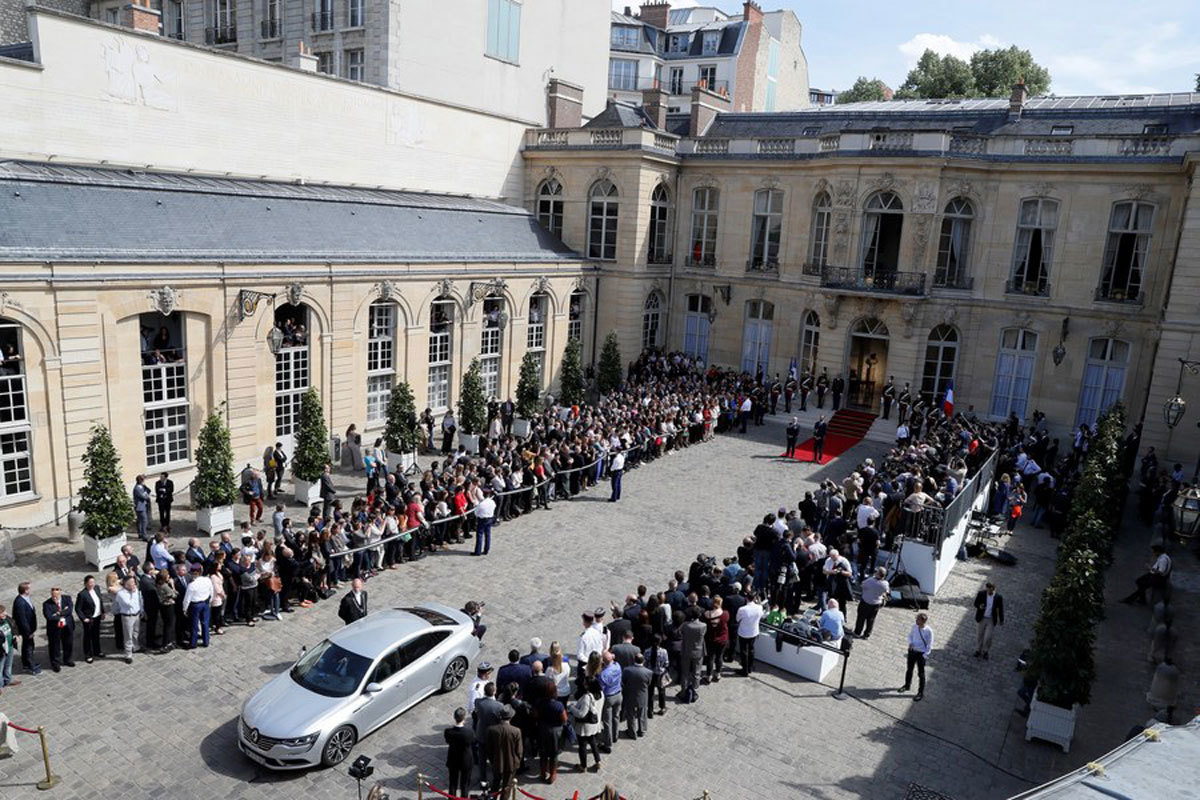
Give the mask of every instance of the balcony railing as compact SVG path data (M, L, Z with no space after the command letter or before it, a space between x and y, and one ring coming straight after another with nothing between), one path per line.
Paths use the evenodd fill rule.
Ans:
M878 270L872 275L868 275L858 268L825 266L822 271L822 287L846 290L920 296L925 294L925 283L926 277L925 273Z
M598 129L591 131L591 144L597 146L614 146L622 144L623 137L621 129Z
M689 267L706 268L715 268L715 254L710 254L698 255L694 253L688 255L685 260L685 265Z
M236 43L237 39L237 29L235 25L209 27L205 29L205 43L211 45L215 45L231 43Z
M1143 305L1144 295L1140 290L1136 288L1124 290L1112 288L1108 288L1101 286L1096 289L1094 297L1095 301L1139 305Z
M272 39L279 38L281 34L282 26L279 20L265 20L261 21L261 39Z
M777 258L768 258L754 257L746 261L746 272L769 273L777 273L779 268L779 263Z
M897 132L881 132L871 134L869 141L869 149L879 151L905 151L913 149L913 133L909 131L901 131Z
M965 290L969 290L973 288L973 278L969 276L941 276L935 273L934 279L932 284L934 288L939 288Z
M1025 280L1009 279L1005 285L1005 292L1011 294L1017 294L1031 296L1040 296L1044 297L1049 295L1050 287L1049 281Z
M1074 146L1074 140L1069 138L1052 137L1050 138L1025 138L1024 149L1025 155L1044 156L1072 155Z
M820 137L818 146L819 152L837 152L840 148L840 134L834 134Z
M702 154L718 154L727 153L729 148L729 139L709 139L705 138L698 141L696 145L696 152Z
M561 129L537 130L536 139L537 146L567 146L569 142L568 137L568 131Z
M647 259L647 264L652 265L670 265L673 261L673 255L665 250L652 248L648 254Z
M986 154L988 137L974 134L953 134L950 139L949 152L955 154L978 155Z
M802 274L808 276L822 276L825 265L817 262L805 261L802 266Z
M794 153L795 147L795 138L765 138L757 140L757 151L761 154L790 154Z
M313 31L331 31L334 27L334 12L331 10L313 12L311 16L311 23Z

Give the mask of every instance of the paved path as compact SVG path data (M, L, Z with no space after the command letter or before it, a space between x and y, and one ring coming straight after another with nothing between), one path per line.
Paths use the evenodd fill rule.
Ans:
M829 689L765 668L749 680L732 677L702 689L698 704L673 706L640 743L621 741L599 776L565 769L553 791L534 783L530 792L552 798L595 795L609 779L630 799L689 800L707 789L715 800L727 798L900 798L911 781L958 798L1004 798L1032 784L1007 769L1039 781L1094 757L1117 742L1064 758L1053 747L1021 742L1014 708L1014 659L1025 644L1040 592L1053 566L1053 550L1046 536L1020 533L1011 548L1022 560L1018 569L973 562L959 565L930 610L938 638L925 703L898 694L911 611L884 610L871 640L855 647L846 682L852 699L832 699ZM620 598L640 581L657 588L701 551L727 555L765 512L796 501L819 478L841 478L857 459L881 454L881 445L865 442L825 467L780 460L783 415L745 436L729 436L663 459L627 475L622 503L609 505L601 491L497 528L489 559L464 558L465 548L389 572L368 583L375 608L431 600L459 606L468 598L487 601L485 657L497 663L511 646L525 647L531 635L575 645L580 611ZM0 708L20 724L45 724L51 737L54 771L64 778L56 797L352 798L355 786L342 769L275 775L254 765L235 750L235 722L242 701L272 675L286 669L301 646L340 626L333 601L254 628L235 627L206 651L137 657L131 667L114 659L30 678L0 697ZM444 782L442 731L454 707L465 703L465 689L450 696L434 696L361 743L356 752L371 756L392 797L413 798L417 770ZM85 571L77 546L52 538L20 553L18 566L0 569L0 590L8 603L18 580L32 579L39 601L54 582L75 591ZM981 582L991 575L1008 598L1008 625L998 633L991 662L974 660L970 601ZM0 762L0 798L30 798L41 766L31 739L15 758ZM179 535L188 536L191 515L183 511Z

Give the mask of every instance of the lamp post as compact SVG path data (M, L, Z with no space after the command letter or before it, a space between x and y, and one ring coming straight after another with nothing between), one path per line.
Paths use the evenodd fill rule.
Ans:
M1184 539L1193 539L1200 531L1200 488L1194 482L1192 486L1181 489L1172 507L1174 518L1175 534Z
M1167 400L1163 406L1164 421L1169 429L1174 429L1182 419L1186 411L1187 404L1181 394L1183 374L1185 370L1194 375L1200 372L1200 361L1196 361L1178 358L1180 365L1175 395ZM1198 456L1193 478L1193 484L1200 482L1200 456Z
M273 326L268 334L268 342L269 348L272 354L278 354L282 346L284 335L278 326Z

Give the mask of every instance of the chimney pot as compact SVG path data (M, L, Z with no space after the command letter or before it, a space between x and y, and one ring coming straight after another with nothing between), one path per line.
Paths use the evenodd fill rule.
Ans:
M553 78L548 82L547 89L548 110L547 125L551 128L577 128L581 126L582 120L583 88L579 86L557 78Z
M1009 117L1015 119L1020 118L1024 105L1028 95L1027 88L1022 76L1012 87L1012 91L1010 96Z
M660 29L665 29L669 24L670 6L669 2L661 1L663 2L650 2L642 3L639 7L639 15L642 22L653 27Z

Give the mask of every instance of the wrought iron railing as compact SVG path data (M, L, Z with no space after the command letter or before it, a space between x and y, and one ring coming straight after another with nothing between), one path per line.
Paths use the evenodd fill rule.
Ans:
M237 29L235 25L209 27L205 29L205 42L210 45L232 43L237 42Z
M1005 291L1010 294L1019 294L1031 296L1048 296L1050 292L1050 282L1047 280L1027 280L1009 279L1005 285Z
M822 287L858 291L910 295L925 295L925 273L879 270L870 275L858 268L824 266L821 275L821 283Z
M278 19L261 20L261 39L270 39L279 38L281 34L282 26Z
M942 557L943 543L951 537L964 518L970 514L980 494L989 492L999 454L994 452L966 482L947 506L931 504L915 510L906 508L902 510L898 530L907 540L918 541L932 546L937 560Z

